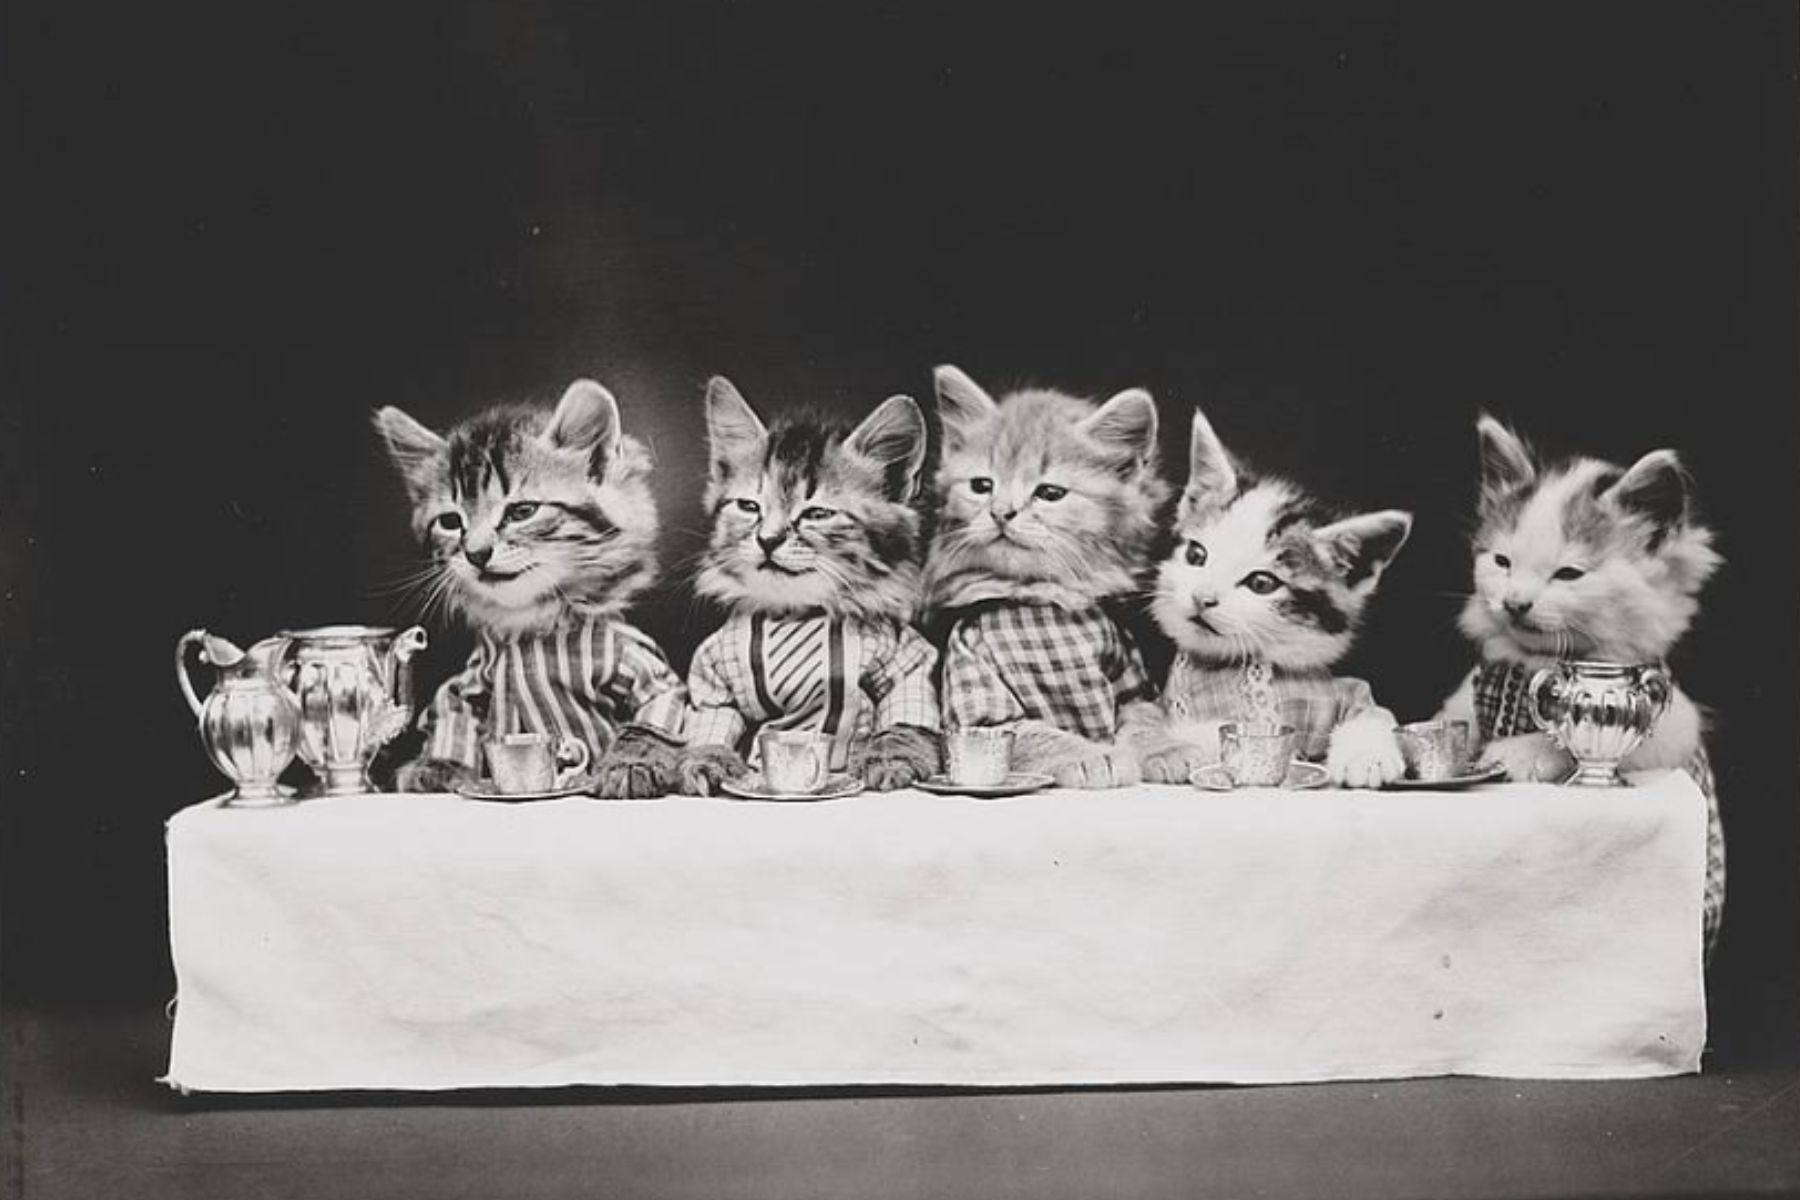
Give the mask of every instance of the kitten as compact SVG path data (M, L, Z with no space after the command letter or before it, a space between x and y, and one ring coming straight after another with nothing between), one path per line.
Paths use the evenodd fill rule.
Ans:
M1499 761L1516 780L1561 780L1575 764L1525 713L1524 691L1534 671L1563 659L1591 659L1633 664L1662 662L1689 626L1698 608L1698 591L1720 564L1710 532L1692 519L1688 477L1673 450L1653 450L1627 469L1589 457L1543 464L1516 434L1484 414L1478 421L1482 466L1477 532L1473 540L1475 589L1461 613L1460 627L1477 644L1483 661L1444 704L1443 716L1465 718L1479 727L1488 758ZM1700 786L1708 803L1708 868L1705 898L1706 935L1709 948L1723 909L1724 843L1700 710L1678 687L1668 708L1648 736L1621 764L1627 769L1686 768Z
M600 384L583 379L570 385L553 412L525 407L492 409L440 436L395 407L381 408L373 419L413 501L413 529L432 558L430 596L464 619L478 638L465 669L444 684L420 720L428 736L423 757L400 769L402 790L438 791L480 778L483 742L504 733L532 731L586 741L597 768L597 793L613 797L662 795L673 784L685 697L681 682L654 641L620 617L628 601L654 579L657 518L647 478L651 463L645 446L621 430L617 402Z
M926 445L925 418L910 397L892 396L853 430L794 416L767 427L727 379L713 378L706 397L711 470L705 499L715 525L695 590L732 608L730 618L697 649L690 673L689 745L679 769L682 791L711 795L722 781L745 773L756 756L755 736L764 729L819 730L832 738L832 769L852 771L877 790L903 787L938 771L940 758L935 648L910 625L920 599L920 517L914 506Z
M1181 651L1171 668L1164 701L1169 717L1166 746L1146 758L1145 777L1154 782L1185 783L1194 767L1219 761L1219 727L1227 721L1288 719L1296 708L1312 719L1312 727L1299 730L1315 755L1322 750L1332 780L1350 787L1378 787L1404 775L1393 715L1377 704L1365 680L1331 675L1329 668L1349 651L1360 620L1385 568L1410 535L1411 515L1389 510L1340 519L1290 481L1253 475L1228 453L1199 409L1192 420L1189 479L1178 506L1172 555L1160 568L1153 605L1155 620ZM1287 718L1278 707L1293 701Z
M1069 787L1121 787L1141 778L1137 744L1160 724L1153 691L1133 640L1105 609L1105 603L1133 593L1168 489L1156 471L1157 412L1148 392L1128 389L1100 405L1053 390L1020 390L997 402L957 368L943 365L934 373L945 446L937 478L938 524L927 566L928 603L953 621L946 644L943 695L946 720L951 725L1013 725L1016 756Z

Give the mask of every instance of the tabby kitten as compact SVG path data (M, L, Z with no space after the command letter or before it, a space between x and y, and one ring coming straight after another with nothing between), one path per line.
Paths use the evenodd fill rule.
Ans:
M935 381L944 438L943 461L937 476L938 524L926 570L929 604L952 622L946 643L943 701L948 725L1014 725L1017 756L1069 787L1125 786L1141 778L1137 742L1155 733L1161 722L1136 644L1104 605L1133 592L1168 489L1156 471L1157 412L1150 394L1138 388L1121 392L1101 405L1047 388L1018 391L996 401L957 367L940 366Z
M695 591L732 609L726 623L697 649L690 672L688 746L679 768L682 791L705 795L748 770L756 755L756 735L765 729L822 731L832 739L832 769L854 772L872 789L902 788L937 771L940 758L934 648L910 625L920 598L920 517L914 506L926 445L924 416L910 397L892 396L853 430L808 417L790 417L766 426L728 379L713 378L706 397L711 470L705 499L715 524Z
M1575 764L1529 717L1525 691L1535 670L1569 658L1629 663L1662 662L1689 626L1698 608L1698 590L1720 565L1710 531L1693 520L1687 474L1671 449L1649 452L1627 469L1589 457L1543 464L1516 434L1485 414L1478 421L1483 469L1474 547L1474 590L1460 616L1461 629L1478 645L1482 661L1444 705L1444 715L1473 721L1487 743L1486 756L1501 763L1515 780L1560 780ZM1714 781L1704 743L1702 713L1680 688L1650 734L1621 764L1627 769L1686 768L1707 802L1707 871L1703 896L1703 935L1709 954L1722 918L1725 890L1725 846Z
M1381 575L1410 534L1411 515L1393 510L1339 518L1290 481L1254 475L1228 453L1203 414L1196 409L1192 423L1189 478L1178 507L1174 550L1159 570L1153 610L1158 624L1182 652L1172 665L1164 700L1168 715L1167 744L1147 758L1144 776L1155 782L1185 783L1194 767L1219 761L1219 727L1227 721L1306 718L1302 742L1323 753L1332 780L1350 787L1379 787L1405 773L1392 713L1377 705L1366 681L1332 674L1329 668L1346 654Z
M615 398L597 383L583 379L570 385L553 412L508 406L482 413L440 436L395 407L381 408L373 419L412 498L414 529L431 558L430 592L473 629L478 642L464 670L444 684L420 719L428 737L423 757L400 769L402 790L439 791L480 778L485 740L522 731L585 740L598 767L596 792L613 797L661 795L673 785L685 696L681 682L654 641L621 618L625 605L654 578L657 519L647 477L652 462L643 444L622 432Z

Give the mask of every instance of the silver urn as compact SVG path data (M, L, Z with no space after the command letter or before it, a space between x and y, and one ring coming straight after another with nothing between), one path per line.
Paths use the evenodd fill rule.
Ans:
M299 755L319 778L325 795L355 794L376 791L368 775L368 766L382 746L404 731L413 714L410 659L427 644L424 630L416 626L405 630L361 625L334 625L283 633L291 644L287 655L288 677L299 706Z
M1575 759L1578 767L1563 783L1582 786L1615 787L1628 786L1618 766L1641 742L1666 710L1673 693L1672 680L1660 666L1652 664L1635 665L1594 661L1567 661L1537 672L1528 685L1526 698L1533 721Z

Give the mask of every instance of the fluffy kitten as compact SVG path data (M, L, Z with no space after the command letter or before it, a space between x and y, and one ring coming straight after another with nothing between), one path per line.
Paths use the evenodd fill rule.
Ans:
M948 636L943 698L950 725L1015 725L1017 756L1069 787L1108 787L1129 784L1141 778L1135 742L1159 726L1154 694L1131 636L1107 614L1103 603L1133 592L1168 489L1156 472L1157 412L1148 392L1128 389L1100 405L1052 390L1020 390L997 402L955 366L941 366L934 373L945 446L937 478L938 524L928 563L928 603L954 620Z
M715 527L695 590L733 610L725 625L697 649L690 673L689 746L679 771L683 791L709 795L722 780L745 773L756 753L755 735L764 729L817 729L833 737L833 770L851 770L876 790L902 787L936 772L939 762L936 651L910 624L920 598L920 518L913 506L926 447L925 418L910 397L893 396L853 430L806 417L786 418L767 428L729 381L715 377L708 385L707 410L711 471L705 499Z
M585 740L598 767L598 793L612 797L660 795L674 782L684 692L681 683L652 639L620 619L625 605L654 578L657 519L647 479L651 459L641 443L622 432L616 400L599 384L581 379L568 388L553 412L527 407L499 408L480 414L440 437L396 407L381 408L373 419L412 498L414 530L433 560L430 595L465 620L478 637L466 669L445 683L420 720L428 735L424 757L402 768L399 783L404 790L441 790L480 776L483 742L500 734L529 731Z
M1326 767L1334 781L1350 787L1379 787L1405 773L1392 713L1376 704L1368 683L1328 671L1350 649L1360 619L1386 567L1410 535L1411 515L1394 510L1339 518L1291 482L1253 475L1228 454L1201 411L1193 415L1189 479L1178 508L1172 556L1160 567L1153 608L1158 624L1182 652L1172 666L1164 701L1169 717L1168 744L1146 758L1145 777L1156 782L1185 783L1192 769L1219 759L1219 726L1228 721L1277 717L1281 701L1303 701L1319 727L1302 731L1324 747Z
M1473 541L1475 590L1461 613L1460 627L1477 644L1483 661L1444 704L1444 715L1474 721L1487 744L1486 756L1502 763L1514 779L1557 780L1570 774L1575 764L1525 713L1525 688L1535 670L1565 659L1590 659L1633 664L1663 661L1697 613L1699 589L1721 563L1709 531L1692 520L1688 479L1676 454L1668 449L1647 453L1628 469L1587 457L1546 465L1515 434L1484 414L1477 423L1483 459L1478 528ZM1704 904L1706 937L1709 948L1723 911L1724 842L1699 708L1677 688L1669 707L1650 734L1623 762L1625 769L1687 768L1708 802L1708 870Z

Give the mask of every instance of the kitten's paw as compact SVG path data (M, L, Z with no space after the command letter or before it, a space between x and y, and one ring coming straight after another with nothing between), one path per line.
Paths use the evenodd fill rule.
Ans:
M896 726L875 734L852 757L851 768L871 790L882 791L908 787L940 770L941 759L938 735L928 730L912 726Z
M1559 782L1574 771L1574 760L1547 735L1542 733L1519 735L1495 740L1485 746L1481 757L1506 767L1508 779L1529 782Z
M1405 777L1405 760L1393 728L1379 721L1359 720L1340 726L1331 736L1325 766L1330 779L1340 787L1375 789Z
M726 746L701 744L688 746L680 754L677 766L677 790L684 795L707 796L718 794L720 782L740 778L752 770L746 760L732 748Z
M600 761L595 773L595 782L591 790L594 795L609 799L644 799L664 796L674 789L678 781L681 748L643 730L626 729Z
M1208 755L1201 746L1181 744L1163 748L1142 759L1141 771L1143 782L1188 785L1194 771L1217 762L1218 754Z
M1062 787L1088 789L1103 789L1129 786L1142 781L1142 771L1137 756L1124 746L1099 747L1056 765L1051 770L1055 783Z
M432 759L420 759L401 765L396 774L396 786L400 792L425 793L451 792L461 787L469 787L479 783L479 773L463 764L452 760Z

